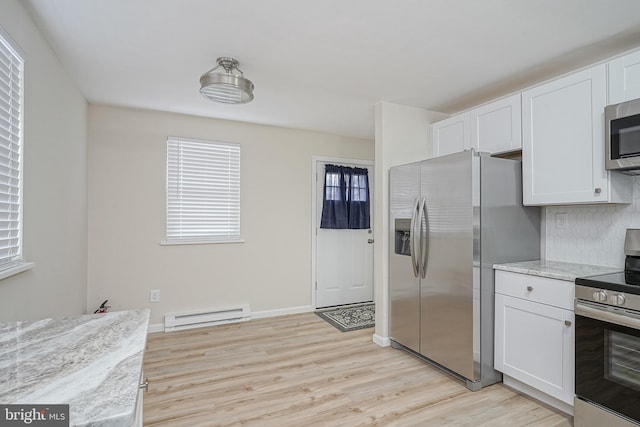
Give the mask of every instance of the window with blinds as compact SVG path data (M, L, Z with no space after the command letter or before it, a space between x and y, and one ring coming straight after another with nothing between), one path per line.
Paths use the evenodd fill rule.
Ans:
M169 137L167 141L167 208L166 243L190 243L236 241L240 239L240 144Z
M0 272L17 268L23 263L22 258L22 147L23 83L24 58L18 49L0 27Z

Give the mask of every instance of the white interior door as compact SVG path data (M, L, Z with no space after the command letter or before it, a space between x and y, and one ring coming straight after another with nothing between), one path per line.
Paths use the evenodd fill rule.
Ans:
M329 162L317 161L316 166L317 176L316 191L316 308L372 301L373 297L373 229L356 230L346 229L321 229L320 224L322 214L324 191L325 165ZM373 213L373 167L365 165L353 165L331 162L329 163L368 169L369 183L370 212ZM373 216L371 216L371 227L373 224Z

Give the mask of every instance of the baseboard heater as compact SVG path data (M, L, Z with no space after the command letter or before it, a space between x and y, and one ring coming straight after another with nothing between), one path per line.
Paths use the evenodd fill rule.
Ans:
M166 314L164 321L164 331L167 332L183 330L204 327L232 323L250 320L250 309L249 305L240 305L242 306L219 308L187 313L180 313Z

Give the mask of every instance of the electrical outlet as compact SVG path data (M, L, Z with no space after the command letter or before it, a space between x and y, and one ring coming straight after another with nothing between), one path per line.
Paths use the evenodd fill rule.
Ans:
M154 303L156 303L160 301L160 290L150 290L149 298L149 302Z
M568 227L568 214L566 213L557 213L556 216L556 227L559 229L567 229Z

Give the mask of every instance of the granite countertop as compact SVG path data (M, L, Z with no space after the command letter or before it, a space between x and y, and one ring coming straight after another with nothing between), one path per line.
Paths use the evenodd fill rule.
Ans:
M504 264L495 264L493 269L531 275L556 279L570 281L574 281L578 277L585 277L604 274L619 272L623 270L622 268L608 267L580 264L543 260L537 260L533 261L519 262Z
M70 404L70 426L130 426L134 421L149 319L149 310L145 309L21 322L0 323L0 403L5 404Z

